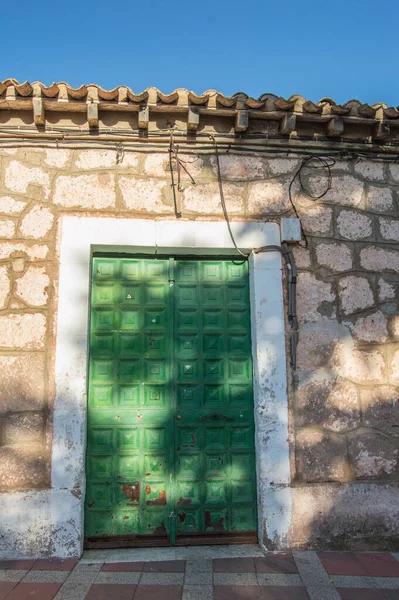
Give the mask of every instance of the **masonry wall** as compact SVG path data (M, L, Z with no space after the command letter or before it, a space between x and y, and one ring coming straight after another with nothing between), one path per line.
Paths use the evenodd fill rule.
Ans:
M293 245L299 274L297 288L299 331L296 371L289 372L292 474L292 528L289 540L269 540L270 548L291 545L352 546L365 541L381 546L391 543L398 531L399 321L398 311L399 235L399 165L380 161L341 159L332 168L332 188L320 201L314 202L301 194L296 181L292 193L306 234L308 246ZM106 217L175 219L168 153L106 149L24 146L0 145L0 416L1 420L0 475L1 498L10 500L17 491L29 496L50 487L52 415L58 280L58 223L63 214ZM297 156L229 153L220 157L227 211L233 220L279 220L281 216L294 216L287 192L301 159ZM182 171L183 189L178 195L183 219L223 220L214 154L193 152L180 155L196 184ZM304 180L316 194L326 187L325 173L309 169L303 172ZM52 553L44 540L37 545L26 543L27 552ZM31 530L29 535L36 536L41 524ZM65 439L65 448L74 441Z

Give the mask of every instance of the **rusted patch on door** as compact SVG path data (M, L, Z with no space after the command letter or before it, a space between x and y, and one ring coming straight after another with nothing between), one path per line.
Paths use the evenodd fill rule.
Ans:
M139 482L132 484L128 484L121 486L121 490L122 490L125 497L133 502L139 502L140 496L140 483Z
M146 503L149 506L166 505L167 503L166 494L165 490L160 490L159 495L159 497L153 500L147 500Z

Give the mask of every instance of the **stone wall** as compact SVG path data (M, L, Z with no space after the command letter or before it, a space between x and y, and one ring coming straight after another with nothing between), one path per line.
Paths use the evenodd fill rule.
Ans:
M395 506L391 494L398 481L399 421L399 318L398 314L399 232L399 165L379 161L341 159L332 167L332 187L321 201L313 201L301 194L296 181L292 193L306 233L308 247L294 246L294 254L299 272L297 291L298 298L299 340L297 351L297 369L290 377L290 400L293 435L292 452L293 526L291 544L342 541L365 489L380 499L391 519ZM52 408L54 389L54 359L58 261L57 224L63 214L129 218L155 217L175 219L168 153L106 149L0 146L0 415L1 419L0 490L10 491L49 487ZM221 168L228 213L236 220L278 220L282 216L293 216L287 188L300 164L300 157L255 153L221 155ZM182 171L183 190L178 194L183 219L223 219L214 153L185 152L179 156L195 181L195 186ZM389 537L386 520L374 517L371 504L365 511L371 524L362 537ZM303 172L305 182L316 194L326 186L325 173L309 169ZM332 507L327 489L338 499ZM358 534L351 530L345 543Z

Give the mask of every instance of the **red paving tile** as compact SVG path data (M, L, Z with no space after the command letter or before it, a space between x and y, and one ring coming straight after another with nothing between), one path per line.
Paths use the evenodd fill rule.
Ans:
M358 588L337 588L342 600L387 600L388 597L383 590L374 589Z
M14 560L10 561L2 560L0 562L0 570L10 570L10 569L14 570L18 569L19 570L30 570L36 561L35 559L31 560Z
M137 585L115 584L94 584L87 595L85 600L133 600L134 594L136 590Z
M143 568L143 572L153 572L176 573L183 573L185 570L185 560L171 560L169 561L153 561L145 562Z
M0 582L0 600L4 600L11 591L17 584L17 582Z
M369 575L365 568L361 563L354 552L328 552L319 552L317 553L326 571L331 575L341 575L364 576Z
M135 600L181 600L182 592L182 586L178 585L138 585L134 599Z
M52 559L43 559L37 560L34 564L32 568L35 570L43 570L48 571L52 570L63 571L71 571L75 566L78 562L79 559L62 559L54 558Z
M254 559L255 567L257 573L297 573L298 571L292 554L270 554L265 554L265 557L258 557Z
M271 586L267 587L263 587L261 599L264 600L309 600L309 595L304 587L294 586Z
M214 588L214 600L262 600L263 597L261 588L257 586L251 586L219 585L215 585Z
M357 558L366 570L368 575L375 577L399 577L399 563L391 554L382 552L378 553L356 553Z
M59 583L19 583L11 592L7 597L7 600L53 600L61 586Z
M253 558L235 558L229 559L213 559L213 568L214 572L219 573L255 573L255 564Z
M144 566L144 562L124 562L120 563L106 563L102 566L101 571L120 572L141 572Z

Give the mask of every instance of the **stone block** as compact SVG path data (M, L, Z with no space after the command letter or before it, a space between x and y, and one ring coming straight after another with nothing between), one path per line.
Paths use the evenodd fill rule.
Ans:
M53 167L59 169L65 167L70 160L72 155L71 151L67 149L56 148L52 148L45 151L45 157L44 161L48 166Z
M394 384L399 385L399 349L397 350L393 350L392 356L390 361L389 378L390 382Z
M331 189L327 192L323 198L323 202L339 205L343 205L356 207L360 205L362 201L364 189L363 183L350 175L342 175L333 177ZM325 192L327 182L326 177L317 175L309 177L309 187L313 194L315 195Z
M383 385L371 388L364 388L360 390L360 398L364 425L378 429L397 432L399 425L399 393L398 389L392 386Z
M336 432L344 432L352 430L360 426L360 408L356 386L338 378L331 378L305 384L298 389L296 408L296 426L302 427L311 426L315 426Z
M362 267L367 270L379 272L384 271L393 271L399 273L399 252L390 249L380 248L371 246L362 249L360 252L360 262Z
M48 294L47 290L50 283L50 280L45 268L41 266L40 267L30 266L24 274L20 278L16 280L16 294L22 301L30 306L38 307L46 305L48 300Z
M113 174L105 172L104 173L80 175L76 176L60 176L56 179L54 196L53 200L55 204L68 208L73 207L91 209L104 209L113 207L115 204L115 179Z
M152 177L161 177L170 179L170 162L169 153L151 153L144 159L144 173ZM185 167L194 179L199 178L204 175L204 170L205 164L203 159L195 154L178 154L179 159L183 162ZM182 168L181 173L182 181L190 181L189 177ZM174 159L172 159L172 165L175 172L176 170L176 164Z
M341 481L346 481L352 479L352 475L350 467L347 460L346 441L345 437L309 428L298 430L296 438L296 446L297 476L302 480L308 482Z
M365 214L359 212L346 210L342 210L337 217L337 228L339 233L342 237L353 241L370 237L373 231L372 223L372 219Z
M379 226L381 235L383 239L390 241L399 241L399 220L389 219L380 217L379 222Z
M313 205L305 209L301 208L299 212L303 228L306 233L321 234L325 234L330 233L332 221L332 208L312 203Z
M335 346L331 362L331 367L334 372L341 377L358 384L380 384L385 382L385 365L384 354L379 350L360 350L354 347L350 340L346 341L339 341Z
M348 448L350 460L354 473L357 478L364 478L368 479L381 478L385 479L389 476L395 476L398 464L398 442L397 440L378 433L371 432L353 435L348 441Z
M7 267L3 265L0 268L0 309L4 309L7 304L8 298L11 288L11 284L9 276Z
M367 316L358 318L355 323L347 322L345 323L358 340L365 342L385 343L388 337L388 321L385 315L381 311L377 311Z
M328 366L330 360L336 344L340 340L346 340L350 335L348 329L335 321L325 318L317 323L310 323L302 325L299 332L299 337L297 349L297 370L304 373L315 370L315 368Z
M395 298L396 293L395 288L396 287L381 277L378 281L378 296L380 301L384 301L389 300Z
M16 226L14 221L10 219L0 219L0 238L3 238L10 239L14 237L15 231Z
M267 163L269 167L270 172L275 176L284 175L290 173L294 174L298 170L300 162L298 159L292 158L278 158L268 159Z
M122 196L125 207L132 210L140 213L173 214L173 209L172 205L164 203L163 191L167 189L167 184L163 181L150 180L135 178L121 177L118 183Z
M368 279L361 277L351 275L351 276L344 277L339 280L339 301L342 312L346 315L348 315L370 307L374 305L374 296Z
M45 404L45 356L40 353L23 353L25 354L14 355L10 354L0 355L0 413L6 413L12 411L37 411L42 409Z
M370 186L368 190L367 195L368 206L370 210L378 212L383 212L388 211L393 209L393 194L391 189L386 187L382 187Z
M360 175L368 180L380 181L384 180L384 165L382 161L358 160L354 165L354 173Z
M47 257L49 250L48 246L43 244L28 245L23 243L17 242L0 242L0 259L6 259L11 257L15 257L25 255L32 261L43 260Z
M104 149L100 150L83 150L79 152L75 164L78 169L87 170L110 168L115 168L117 164L117 154L116 150L109 150Z
M332 284L316 279L314 275L310 273L299 273L297 284L297 309L298 319L300 323L313 322L318 322L323 319L323 315L327 312L329 316L334 316L335 312L334 305L336 298L334 294Z
M223 216L223 211L220 198L220 190L217 182L210 183L191 186L184 190L184 208L187 212L191 212L206 215L218 215ZM228 214L239 214L243 213L244 206L243 201L243 187L239 184L223 183L223 192Z
M50 192L50 179L48 174L40 167L28 167L19 161L13 160L8 165L5 170L5 187L11 191L22 194L26 194L28 190L28 185L36 185L41 186L45 199L48 199Z
M399 182L399 164L390 164L389 167L389 172L390 176L395 182Z
M39 442L44 439L44 422L42 413L19 413L15 414L11 414L4 419L3 426L3 441L4 445L24 444L34 442Z
M298 245L294 245L292 249L295 262L298 269L306 269L311 267L311 262L310 253L308 249Z
M17 200L10 196L2 196L0 199L0 213L14 216L20 214L25 208L27 203Z
M334 243L327 244L321 243L316 246L316 258L319 265L326 267L334 271L339 272L351 270L353 265L352 253L350 248L344 244Z
M263 216L283 213L288 211L291 207L288 194L288 183L272 180L257 182L250 184L247 207L250 214L263 215Z
M266 164L264 159L259 156L243 156L231 154L219 156L221 174L223 179L245 181L256 179L265 178L265 168ZM216 157L212 156L210 161L212 170L214 175L217 175L217 166Z
M26 313L22 314L18 313L14 313L0 316L0 348L7 349L13 349L36 350L44 348L44 339L46 331L46 319L44 315L40 313L30 314Z
M45 454L41 443L29 443L28 445L20 446L2 446L0 449L0 462L2 466L0 473L0 489L39 488L48 485L48 469Z
M54 216L52 212L49 208L39 205L35 205L23 218L21 223L20 230L21 234L26 238L39 239L47 236L52 227L54 220Z

